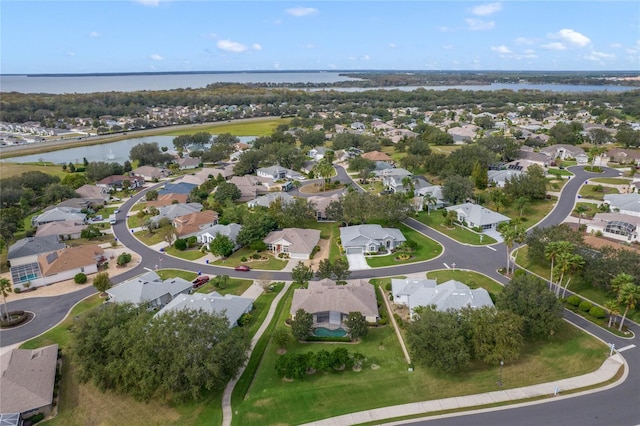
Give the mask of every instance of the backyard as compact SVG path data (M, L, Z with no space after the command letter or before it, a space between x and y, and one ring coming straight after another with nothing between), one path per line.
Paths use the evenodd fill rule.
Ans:
M497 294L501 292L503 287L501 284L490 278L482 274L472 271L460 270L442 269L444 270L430 271L426 274L428 279L435 279L439 285L440 284L452 279L468 285L471 289L482 288L493 294Z

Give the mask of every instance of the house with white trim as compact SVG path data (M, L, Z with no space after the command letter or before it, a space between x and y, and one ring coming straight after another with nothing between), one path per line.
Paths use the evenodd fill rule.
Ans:
M604 203L610 206L611 210L616 210L616 212L632 216L640 216L640 194L636 192L635 193L619 194L608 194L604 195Z
M197 293L189 294L179 294L155 314L154 317L158 317L172 311L192 310L217 315L224 315L227 319L230 328L238 325L238 321L242 315L250 312L253 308L253 299L229 294L223 296L214 291L208 294Z
M457 214L457 221L464 224L470 228L480 227L483 231L490 230L496 230L500 223L509 222L510 218L506 216L488 209L487 208L477 204L467 203L446 207L446 211L455 211Z
M286 228L270 232L262 241L267 244L268 250L277 255L281 253L287 254L291 259L309 259L314 248L318 245L320 238L320 231L314 229L292 228Z
M384 228L380 225L376 224L364 224L362 225L349 226L339 228L341 241L342 246L346 254L356 254L375 253L379 252L381 248L387 251L392 251L406 241L406 239L400 230L396 228Z
M148 303L151 308L160 308L164 306L180 294L187 294L192 290L193 284L180 277L170 278L163 281L156 272L151 271L125 281L107 290L108 298L108 302L119 303L130 303L137 305Z

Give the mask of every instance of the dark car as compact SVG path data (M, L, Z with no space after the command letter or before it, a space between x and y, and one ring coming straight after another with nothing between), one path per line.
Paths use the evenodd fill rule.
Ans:
M198 276L193 282L193 287L194 289L199 287L203 285L209 281L211 277L204 275L201 276Z
M250 267L246 265L239 265L235 267L236 272L237 271L250 271Z

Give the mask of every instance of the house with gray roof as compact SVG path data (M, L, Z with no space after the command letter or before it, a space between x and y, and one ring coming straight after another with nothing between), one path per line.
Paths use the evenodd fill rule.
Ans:
M218 224L208 227L204 228L199 232L196 235L199 242L204 244L208 244L215 239L218 234L226 236L235 243L238 235L243 226L233 223L226 225Z
M458 310L464 307L479 308L487 306L493 307L494 305L487 290L481 288L471 289L466 285L455 280L450 280L442 284L438 285L435 280L425 279L391 279L392 288L393 302L398 305L403 305L408 307L412 320L414 317L416 308L435 305L437 311L446 311L450 309Z
M191 310L200 311L211 314L223 315L227 318L230 328L236 326L240 318L243 314L248 313L253 309L253 299L227 294L223 296L216 292L206 294L199 293L187 294L179 294L170 302L153 316L157 317L172 311Z
M415 191L415 195L417 199L417 205L421 207L418 210L423 210L426 208L428 211L431 210L439 209L447 205L447 201L444 198L442 189L442 185L432 185L428 186L425 186L421 188L417 188ZM431 203L426 203L427 196L435 198L435 201Z
M240 202L246 202L254 199L258 196L267 193L268 189L261 180L267 180L264 178L259 178L255 176L247 175L243 176L234 176L228 181L234 184L241 191L241 197L237 200Z
M250 208L253 208L257 206L269 207L272 203L278 200L282 203L282 205L288 204L294 201L294 197L285 192L270 192L247 202L247 206Z
M408 191L403 185L403 179L407 178L412 179L413 177L412 173L402 168L391 168L385 170L382 172L383 186L387 189L396 192L402 193Z
M57 237L59 241L80 238L82 231L89 226L83 222L69 221L64 222L51 222L38 227L35 234L36 237L43 237L52 235Z
M637 193L617 194L606 194L604 197L604 203L609 205L612 210L615 210L619 213L634 216L640 216L640 194L636 192Z
M488 182L500 188L504 188L506 182L511 179L519 176L523 174L523 172L519 170L512 170L506 169L508 170L488 170Z
M396 228L384 228L380 225L376 224L365 224L339 228L341 241L344 250L346 254L361 254L372 252L377 253L382 248L388 251L394 250L406 240L406 239L400 230Z
M257 169L256 175L260 177L265 177L274 180L287 179L291 179L300 180L304 178L300 173L290 169L280 166L276 165Z
M320 146L322 147L315 147L310 150L309 150L307 155L312 158L316 161L319 161L324 158L325 155L328 150L328 148L324 147Z
M552 159L559 158L562 160L569 159L577 159L587 157L583 149L573 145L565 144L556 144L541 149L540 152L548 156Z
M3 354L0 359L0 413L15 413L25 417L41 413L46 416L50 415L53 405L53 396L58 359L58 344L35 349L14 349Z
M639 241L638 234L638 228L640 228L640 216L635 216L618 213L598 213L590 220L583 221L587 226L587 233L591 233L602 232L603 236L621 241L632 242Z
M270 232L262 241L267 244L268 250L277 255L281 253L288 254L291 259L309 259L314 247L319 244L320 235L320 231L313 229L291 228L286 228Z
M499 213L495 212L477 204L467 203L446 207L446 210L456 212L458 217L458 222L462 223L471 228L480 227L483 231L490 230L496 230L499 224L505 222L509 222L510 218Z
M43 237L28 237L17 241L9 247L7 258L10 262L12 266L22 265L28 263L36 262L38 255L45 253L49 253L66 247L65 244L59 242L56 234Z
M328 197L326 196L311 196L307 198L307 203L312 204L316 212L316 221L327 221L329 220L326 213L327 208L331 202L340 201L342 195L335 193Z
M184 158L179 158L176 162L181 170L186 170L198 168L201 163L201 159L197 158L187 157L182 157Z
M201 211L203 207L201 203L183 203L185 204L178 203L165 206L158 208L159 214L150 218L156 225L161 218L166 218L172 221L178 217Z
M163 281L156 272L148 272L123 282L107 290L108 298L108 302L119 303L130 303L137 305L148 303L150 307L157 308L163 307L180 294L185 294L191 291L193 284L190 282L178 277L167 279Z
M48 223L54 222L75 221L84 222L86 219L86 214L81 212L81 208L73 207L55 207L45 211L41 214L32 218L32 225L36 227Z
M344 328L344 322L348 316L349 312L360 312L370 324L378 321L378 310L374 286L364 280L356 280L350 281L345 285L338 285L333 281L327 279L320 281L310 281L307 289L301 288L294 290L290 312L294 320L296 312L300 309L312 314L314 327L323 327L331 329Z
M158 190L158 195L173 194L184 194L189 195L193 189L199 186L193 183L183 182L178 183L166 183L163 188Z
M80 187L74 191L82 198L91 200L100 199L104 202L108 201L110 198L110 194L107 188L102 186L92 185L87 184Z

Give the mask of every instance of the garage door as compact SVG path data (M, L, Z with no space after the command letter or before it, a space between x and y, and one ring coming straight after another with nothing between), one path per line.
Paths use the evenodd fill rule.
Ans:
M362 248L358 247L350 247L348 248L347 249L346 254L362 254L363 252Z

